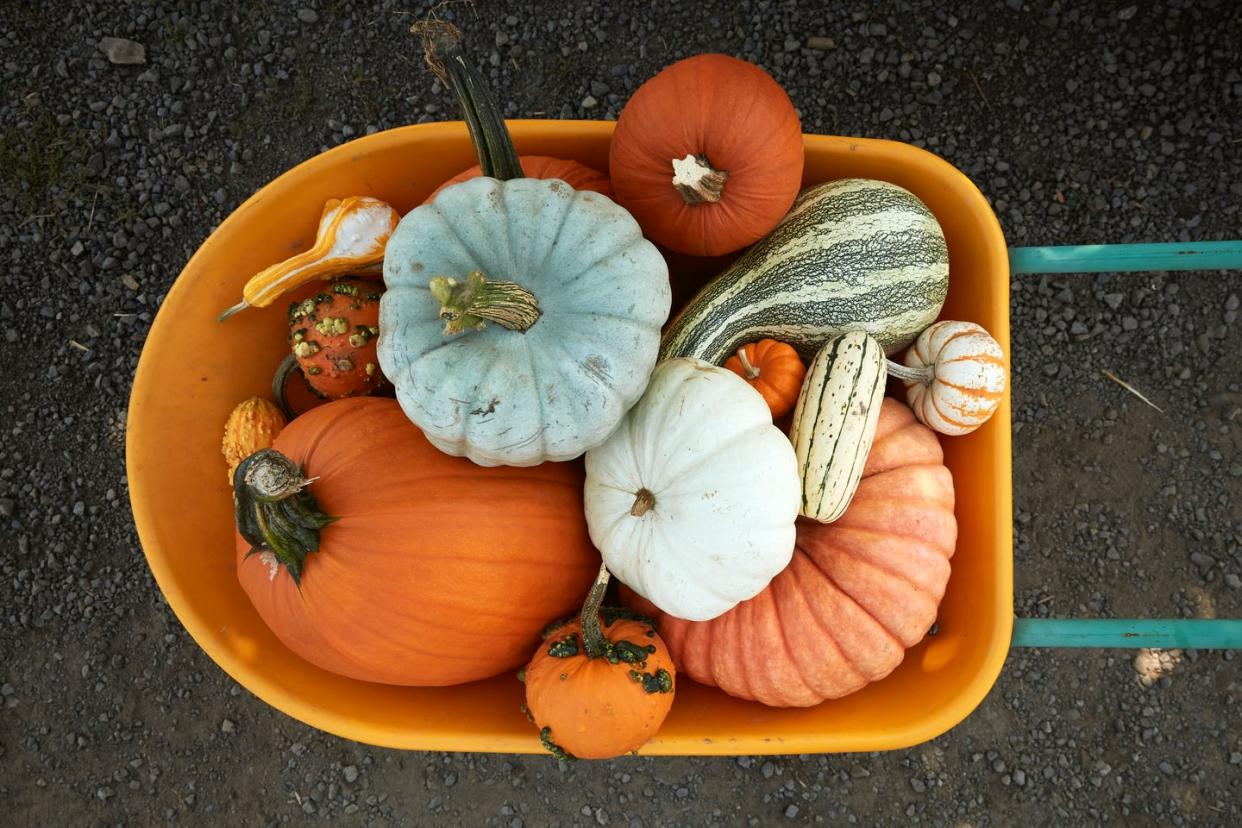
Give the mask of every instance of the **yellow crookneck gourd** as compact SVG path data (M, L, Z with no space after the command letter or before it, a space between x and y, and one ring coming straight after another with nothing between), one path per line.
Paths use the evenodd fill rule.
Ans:
M308 250L267 268L250 279L243 289L243 301L224 311L219 317L221 321L248 307L266 307L282 294L309 282L345 275L357 275L377 271L382 266L387 240L401 218L388 203L370 197L353 196L343 199L331 199L325 203L314 245Z

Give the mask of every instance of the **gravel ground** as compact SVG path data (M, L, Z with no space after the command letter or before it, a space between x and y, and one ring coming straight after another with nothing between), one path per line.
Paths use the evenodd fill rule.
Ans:
M565 765L546 757L394 753L330 738L271 710L232 682L199 651L161 600L140 552L127 504L122 445L129 383L154 310L191 252L232 208L276 174L318 151L376 129L454 116L453 102L433 88L406 30L426 5L348 0L43 3L7 0L0 21L4 90L0 98L0 324L6 421L0 444L0 798L8 825L251 824L337 819L351 823L590 824L930 823L935 824L1242 824L1242 658L1206 651L1139 662L1126 652L1014 652L989 699L952 733L912 750L881 754L721 759L637 759ZM1226 2L986 3L955 16L934 2L876 3L860 11L787 2L703 2L690 11L625 10L626 2L452 5L443 13L462 22L513 116L612 118L640 82L677 57L717 49L761 63L789 90L808 131L886 137L926 146L961 167L992 200L1012 244L1228 238L1242 236L1242 10ZM1242 616L1242 398L1238 282L1214 273L1023 278L1013 284L1017 614ZM110 63L103 37L141 42L145 64ZM1165 410L1159 414L1099 375L1104 368L1133 383ZM139 57L113 45L113 60Z

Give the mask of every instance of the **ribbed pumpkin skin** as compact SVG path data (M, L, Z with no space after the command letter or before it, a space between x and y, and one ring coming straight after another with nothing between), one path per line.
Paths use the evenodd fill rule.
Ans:
M797 546L791 563L763 592L710 622L688 622L665 615L627 589L622 591L624 601L644 613L656 613L657 624L681 674L737 697L779 707L804 707L849 694L887 675L901 663L906 649L920 642L935 619L948 579L957 536L952 479L935 434L915 421L908 407L886 398L863 480L847 512L830 526L799 518Z
M673 250L698 256L714 256L736 251L758 240L780 221L798 194L803 166L803 147L800 120L786 93L773 78L757 66L727 55L703 54L677 62L651 78L634 93L619 116L610 151L610 174L618 202L631 211L649 238ZM688 205L674 187L672 161L689 155L705 155L713 168L730 173L719 202Z
M548 464L526 469L483 469L435 450L392 399L352 398L323 405L295 419L278 437L273 447L304 466L321 510L341 518L321 531L321 549L306 558L300 592L286 571L278 569L273 578L258 554L245 558L250 545L237 536L237 567L240 582L263 620L290 649L321 668L356 679L400 685L439 686L481 679L525 664L548 620L575 612L599 565L582 516L582 470L580 464Z
M586 190L596 192L614 199L613 188L607 175L577 161L537 155L524 155L519 158L525 177L540 179L559 179L564 181L576 190ZM424 203L431 202L445 187L479 176L482 168L476 165L454 176L441 185L426 199Z
M808 361L828 338L850 331L864 331L875 337L889 355L905 347L938 316L948 291L949 259L943 231L926 205L915 194L888 182L866 179L844 179L820 184L803 191L779 225L700 291L669 325L662 340L659 360L688 355L718 365L742 344L769 337L792 345Z
M643 397L604 444L587 453L584 506L590 534L612 574L679 618L712 619L763 589L788 562L793 547L800 483L793 449L785 435L772 424L767 406L739 377L722 368L685 358L659 364ZM640 491L653 496L653 504L636 512Z
M924 331L906 354L905 365L920 370L932 365L935 376L931 383L906 382L907 399L920 421L942 434L958 436L972 432L991 417L1002 399L1008 381L1003 350L981 326L971 322L940 321Z
M627 641L641 647L650 645L656 648L642 666L611 662L606 658L588 659L583 652L568 658L558 658L549 654L548 644L575 634L581 642L581 625L577 620L554 631L541 646L527 667L525 676L527 705L538 728L550 728L550 740L577 758L590 759L612 758L639 749L656 734L671 708L674 698L674 692L649 692L630 675L633 671L654 675L660 669L667 670L675 684L676 669L667 648L658 636L648 637L649 624L634 620L618 619L603 628L605 637L611 642Z
M505 181L480 177L447 188L433 201L406 214L388 244L383 268L387 290L381 299L378 349L380 365L408 416L441 451L485 465L533 466L548 460L571 460L607 439L627 410L641 397L656 360L661 327L669 315L671 296L666 262L627 212L600 194L572 190L563 182L521 178ZM472 271L519 284L537 298L542 315L524 333L488 323L484 329L446 335L439 302L429 293L429 281L436 276L466 277Z

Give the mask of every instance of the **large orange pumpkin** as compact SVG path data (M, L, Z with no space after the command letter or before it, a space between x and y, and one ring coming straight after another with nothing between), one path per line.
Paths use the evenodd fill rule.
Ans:
M660 614L657 608L625 589L623 599L640 611L653 615L680 672L701 683L716 686L733 696L781 707L806 707L848 694L886 676L901 663L906 649L921 641L934 621L948 580L957 535L953 483L935 434L915 420L909 408L895 400L886 398L861 483L845 515L830 525L799 518L796 548L791 563L763 592L710 622L690 622Z
M617 201L634 215L648 238L674 251L700 256L714 256L736 251L758 240L772 230L788 211L799 191L803 166L803 143L799 118L787 94L764 69L727 55L704 54L674 63L643 84L629 100L619 117L610 148L610 173Z
M527 178L544 179L560 179L569 184L573 189L591 191L613 198L614 192L608 176L577 161L537 155L524 155L519 157L523 173ZM439 186L425 201L431 201L446 187L474 178L481 174L481 167L476 165L454 176Z
M317 552L309 542L299 547L292 529L279 550L249 554L253 541L237 537L238 578L263 620L289 648L317 666L356 679L400 685L445 685L485 678L524 664L548 619L574 612L600 564L589 540L582 511L583 470L578 463L547 463L533 468L484 468L435 450L392 399L352 398L325 404L295 419L277 436L272 449L299 465L309 482L294 480L293 513L314 526L313 505L338 519L320 529ZM235 490L267 483L256 466L242 463L235 478ZM248 497L239 497L239 520L244 520Z

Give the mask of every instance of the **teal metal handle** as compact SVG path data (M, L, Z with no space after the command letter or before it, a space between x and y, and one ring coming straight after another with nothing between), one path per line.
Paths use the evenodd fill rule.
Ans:
M1220 619L1049 619L1015 618L1012 646L1019 647L1070 648L1147 648L1242 649L1242 620ZM1099 245L1009 248L1011 274L1126 272L1137 271L1242 269L1242 240L1189 243Z
M1206 242L1029 247L1017 247L1009 249L1010 269L1013 274L1124 272L1143 271L1242 269L1242 241L1204 241Z
M1139 648L1242 649L1242 620L1219 619L1064 619L1016 618L1011 646L1033 648Z

